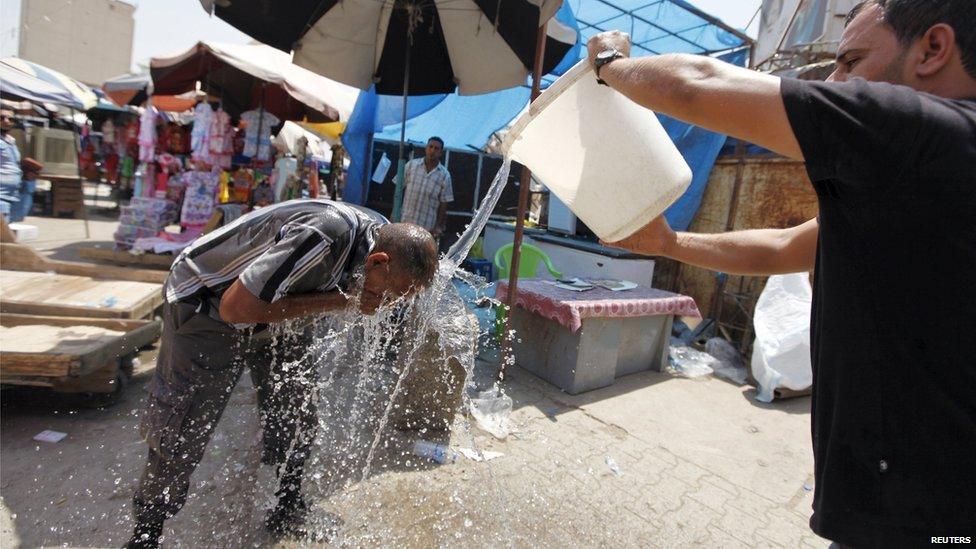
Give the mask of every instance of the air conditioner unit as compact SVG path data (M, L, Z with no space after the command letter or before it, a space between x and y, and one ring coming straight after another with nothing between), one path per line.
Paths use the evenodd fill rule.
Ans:
M78 163L77 140L76 135L73 131L40 127L31 127L28 131L30 156L44 165L43 174L60 176L75 177L79 176Z

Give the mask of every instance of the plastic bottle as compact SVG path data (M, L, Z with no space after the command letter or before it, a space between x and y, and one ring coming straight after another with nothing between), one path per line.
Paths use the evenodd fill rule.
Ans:
M418 440L414 442L413 451L414 455L430 459L442 464L456 462L458 458L458 454L447 445L424 440Z

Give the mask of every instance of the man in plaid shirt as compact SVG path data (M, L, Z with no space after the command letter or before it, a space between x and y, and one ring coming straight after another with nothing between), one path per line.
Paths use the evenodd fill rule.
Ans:
M426 145L425 156L408 162L405 167L405 189L401 216L403 222L410 223L426 228L435 238L439 238L445 230L447 207L454 199L450 172L439 162L443 154L444 142L440 137L431 137Z

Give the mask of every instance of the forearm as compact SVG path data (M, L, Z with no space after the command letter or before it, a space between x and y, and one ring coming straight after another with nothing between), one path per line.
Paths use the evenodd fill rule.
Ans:
M222 295L219 313L222 319L233 324L272 323L327 312L344 308L347 301L346 297L338 291L320 292L285 296L272 304L260 299L253 294L238 280Z
M683 54L668 54L655 56L619 59L601 68L600 75L611 87L644 107L710 130L750 141L795 159L803 158L786 116L780 93L780 79L776 77L728 64L706 56Z
M762 229L712 234L680 232L676 234L676 239L660 254L681 262L708 269L737 275L758 276L808 271L813 269L815 247L805 246L801 249L791 249L787 230L771 229Z
M261 319L256 322L272 323L309 316L341 309L345 306L346 300L338 291L302 294L284 297L273 303L267 304L267 308Z

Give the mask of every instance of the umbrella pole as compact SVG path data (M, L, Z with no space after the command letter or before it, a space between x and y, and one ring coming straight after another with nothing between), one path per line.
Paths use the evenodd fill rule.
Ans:
M519 199L508 286L507 297L508 313L505 317L504 342L501 366L498 376L499 381L504 380L508 363L514 363L514 336L512 328L512 318L516 302L518 275L520 264L520 248L523 240L525 216L528 205L528 201L531 182L531 172L527 166L523 166L520 179ZM539 96L545 50L547 24L542 24L538 29L530 103Z
M410 62L410 58L412 42L411 38L408 33L407 41L403 93L401 124L401 132L399 144L397 173L396 175L394 203L392 217L394 222L399 222L401 219L401 213L404 189L405 169L405 127L407 119L407 112L409 92Z

